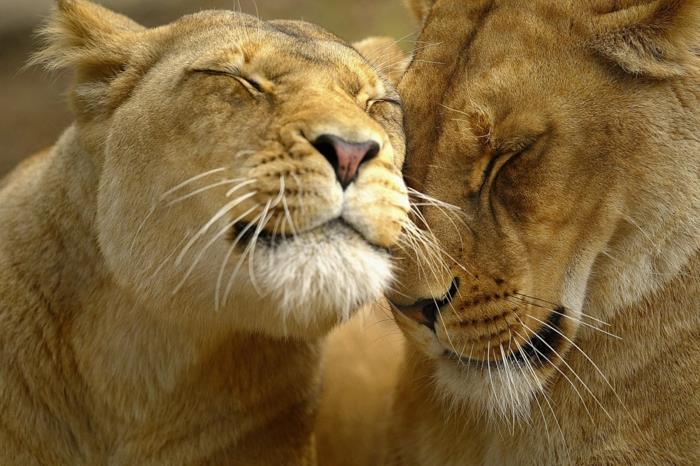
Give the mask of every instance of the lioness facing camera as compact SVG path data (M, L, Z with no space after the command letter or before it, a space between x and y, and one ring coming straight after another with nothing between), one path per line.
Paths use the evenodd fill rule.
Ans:
M48 44L36 59L52 68L69 67L77 72L71 99L77 120L52 149L25 162L0 185L0 463L4 465L313 464L314 456L312 429L317 393L320 337L383 293L392 275L388 248L395 244L407 218L408 198L399 170L404 154L400 107L395 89L379 71L394 42L370 39L357 45L367 56L323 30L306 22L264 21L234 12L210 11L188 16L167 26L147 30L128 19L84 0L59 1L57 13L43 32Z
M412 186L451 205L424 205L421 214L439 246L432 261L406 261L397 282L402 285L393 299L401 310L395 314L408 339L407 363L395 398L393 445L397 465L700 465L700 45L700 1L688 0L412 0L413 8L422 20L421 45L400 86L406 111L407 153L405 176Z

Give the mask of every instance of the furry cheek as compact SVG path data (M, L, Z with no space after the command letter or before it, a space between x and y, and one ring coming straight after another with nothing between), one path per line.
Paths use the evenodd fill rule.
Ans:
M383 168L368 166L356 183L352 184L347 190L343 207L343 217L370 242L380 247L387 248L395 245L399 239L410 208L405 186L399 176L389 172Z

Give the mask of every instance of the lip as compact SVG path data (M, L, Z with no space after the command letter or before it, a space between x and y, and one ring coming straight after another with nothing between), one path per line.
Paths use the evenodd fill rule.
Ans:
M358 229L341 217L335 218L311 229L291 234L282 232L273 233L264 229L257 234L257 240L266 246L271 248L275 248L289 241L293 241L296 237L316 231L318 231L337 226L353 232L357 236L363 240L367 245L373 248L384 252L389 253L388 249L377 245L368 240ZM232 227L232 240L240 236L240 243L245 245L251 242L256 235L256 228L245 222L239 222Z
M566 308L559 307L547 316L546 325L541 326L536 334L532 335L528 340L506 356L505 361L513 364L522 365L530 364L536 367L541 367L552 363L552 357L557 354L564 338L560 333L564 332L561 326L563 319L566 315ZM443 350L439 357L461 365L481 369L487 367L498 367L504 365L504 360L476 360L459 355L453 351L443 347ZM406 317L418 324L431 329L435 339L439 342L433 328L425 321L423 309L416 305L402 306L390 301L389 302L393 311Z
M558 333L563 331L560 326L563 316L564 310L558 310L549 314L547 321L547 325L543 325L536 334L532 336L529 340L520 346L518 350L510 352L506 357L505 361L519 365L523 365L530 364L536 367L541 367L547 364L551 364L551 358L557 352L563 337ZM476 360L463 357L450 350L445 350L443 356L460 364L466 365L477 368L500 366L504 366L504 360Z
M566 309L561 307L550 313L546 320L546 325L542 325L538 332L529 339L525 344L521 346L522 351L511 353L507 358L517 364L525 364L525 357L529 362L539 366L542 366L551 361L551 357L557 353L557 348L561 345L563 338L561 334L563 330L561 327L562 320L565 315Z
M249 243L257 236L257 240L260 241L269 246L275 246L283 240L292 239L294 235L282 232L278 232L274 234L264 229L260 230L256 236L256 229L254 225L242 221L237 223L232 227L231 236L232 241L237 238L239 238L240 242L245 245Z
M458 292L460 284L460 279L456 276L452 282L448 291L440 298L423 299L410 305L400 305L394 302L390 301L391 306L397 311L424 326L428 328L434 333L436 332L435 325L437 318L437 314L446 306L450 304Z
M450 350L445 350L442 357L450 361L459 365L477 369L490 368L499 367L503 366L503 360L477 360L461 356Z

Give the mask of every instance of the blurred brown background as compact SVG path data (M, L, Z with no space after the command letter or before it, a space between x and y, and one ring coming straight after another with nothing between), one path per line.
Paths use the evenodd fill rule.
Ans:
M72 119L64 97L69 75L51 76L38 69L21 69L37 45L33 32L52 8L52 0L0 0L0 152L0 178L23 158L38 150L51 145ZM404 48L409 48L415 27L401 0L98 0L101 4L126 14L144 25L152 26L168 22L182 15L205 9L235 9L254 14L258 12L263 19L287 18L311 21L319 24L350 41L373 35L386 35L404 39Z

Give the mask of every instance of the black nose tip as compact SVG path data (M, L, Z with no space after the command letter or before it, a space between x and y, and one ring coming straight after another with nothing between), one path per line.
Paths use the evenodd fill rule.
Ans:
M442 299L427 298L419 301L414 305L421 308L421 312L423 319L422 323L435 332L435 325L438 316L442 309L451 303L458 291L459 287L459 278L455 278L452 283L450 288Z
M380 150L380 146L377 142L372 140L361 142L350 142L331 134L324 134L315 139L312 143L316 150L324 156L332 166L341 185L344 189L354 180L361 165L366 162L377 156Z

